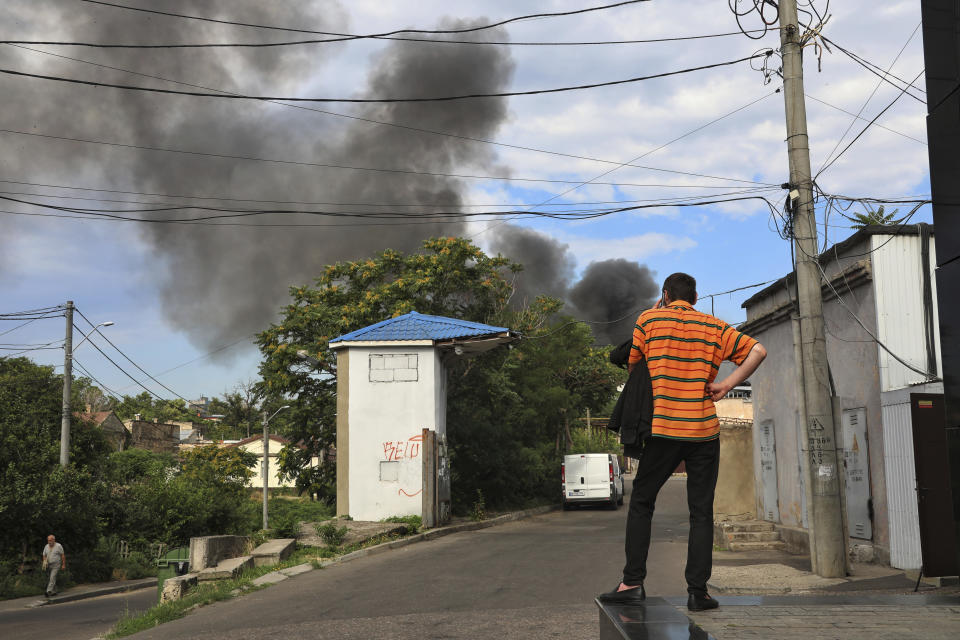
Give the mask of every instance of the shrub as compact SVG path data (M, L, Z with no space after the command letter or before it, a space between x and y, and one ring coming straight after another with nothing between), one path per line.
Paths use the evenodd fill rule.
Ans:
M316 530L318 535L323 541L332 546L340 546L343 542L348 531L347 526L338 527L331 521L326 523L317 525Z
M392 516L383 520L383 522L396 523L402 523L408 525L408 532L412 533L416 533L420 531L422 527L422 517L418 515L410 515L406 516Z
M475 521L479 521L486 518L486 508L484 496L481 490L477 488L477 497L472 506L470 513L470 518Z

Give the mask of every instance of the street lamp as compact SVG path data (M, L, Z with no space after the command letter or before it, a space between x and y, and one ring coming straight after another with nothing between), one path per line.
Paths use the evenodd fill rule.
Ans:
M268 526L268 492L269 470L269 439L268 426L270 421L281 411L291 407L288 405L284 405L275 411L269 418L264 417L263 422L263 455L262 472L263 476L262 517L262 526L263 530L267 530Z
M89 337L101 327L113 326L114 322L110 321L97 324L86 334L76 346L72 346L73 323L72 318L73 306L72 301L67 304L67 327L64 348L65 352L62 415L60 453L60 465L65 468L69 463L69 454L71 419L71 403L72 369L73 354Z

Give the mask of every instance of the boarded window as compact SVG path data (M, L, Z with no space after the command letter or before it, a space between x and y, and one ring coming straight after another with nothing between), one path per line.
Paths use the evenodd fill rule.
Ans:
M380 461L380 480L387 482L399 482L399 467L400 463L396 461Z
M370 354L369 359L369 382L412 382L418 380L418 354Z

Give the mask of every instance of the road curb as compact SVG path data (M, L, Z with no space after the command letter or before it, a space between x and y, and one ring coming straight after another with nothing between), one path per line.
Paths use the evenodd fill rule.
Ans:
M142 588L155 587L159 581L157 577L132 580L127 583L105 587L90 589L75 593L67 593L43 600L39 600L34 604L29 606L34 607L60 604L107 595L142 589Z
M417 543L436 539L460 532L479 530L547 513L558 509L558 505L549 505L511 513L487 520L463 523L429 530L425 532L352 552L339 557L319 562L321 568L334 565L400 548Z

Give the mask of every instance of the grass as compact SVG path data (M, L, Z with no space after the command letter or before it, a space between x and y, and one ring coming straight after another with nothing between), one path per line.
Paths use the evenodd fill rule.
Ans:
M321 548L299 546L290 557L278 564L270 567L256 567L246 570L237 579L205 582L201 583L180 600L159 604L140 614L133 616L125 615L106 636L107 640L125 637L183 617L194 608L233 598L242 593L257 590L266 586L258 587L252 584L253 580L261 576L281 569L309 563L316 569L320 569L322 560L332 558L386 542L408 536L417 532L412 526L406 533L380 535L363 542L344 546L329 546Z

